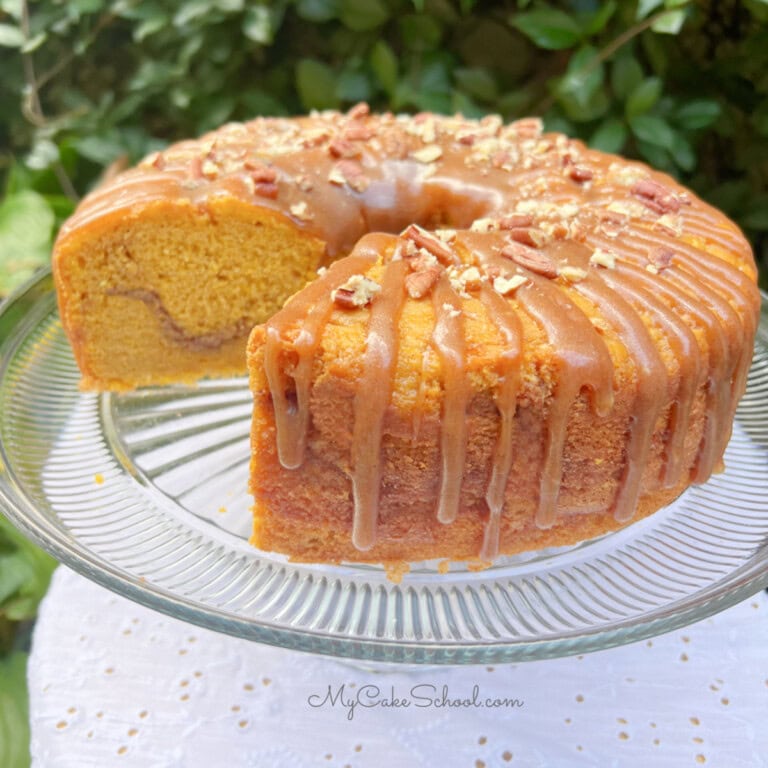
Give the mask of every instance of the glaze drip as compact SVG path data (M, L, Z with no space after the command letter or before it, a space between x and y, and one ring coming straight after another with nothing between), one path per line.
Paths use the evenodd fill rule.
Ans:
M309 421L309 401L313 362L321 340L322 330L333 309L332 293L354 275L362 273L375 263L376 257L371 255L360 255L334 263L327 272L290 300L266 325L264 366L274 406L278 453L281 464L288 469L295 469L303 464ZM286 353L295 355L292 373L282 361ZM287 338L291 331L294 337Z
M668 393L667 372L648 330L630 304L617 293L611 290L600 279L593 276L578 285L577 290L596 304L606 319L615 327L636 364L636 395L626 452L625 466L617 494L613 503L613 513L618 522L627 522L633 516L640 493L642 474L649 451L657 420Z
M557 382L551 397L546 424L545 449L540 484L540 493L536 522L540 528L548 528L554 524L562 474L562 464L568 419L574 402L584 388L590 393L593 411L602 417L610 412L613 402L613 365L607 347L584 313L554 284L529 273L531 284L520 289L517 294L518 301L545 331L554 357L558 364Z
M384 419L391 400L394 372L398 353L399 321L406 295L403 286L408 267L402 260L386 265L381 284L381 299L373 303L371 308L362 373L354 403L354 429L351 453L354 514L352 541L357 549L364 551L375 545L381 479L381 459Z
M488 286L483 286L479 296L492 322L503 336L504 348L500 356L500 372L501 382L495 395L495 402L499 412L500 423L498 436L494 451L490 478L485 498L489 511L489 518L484 527L484 533L480 556L482 560L490 561L498 555L501 517L504 507L507 484L514 457L514 421L520 384L520 374L522 343L522 330L519 318L508 302Z
M442 363L444 395L441 425L441 472L437 510L437 519L442 523L453 523L458 513L466 449L466 413L469 391L466 370L466 350L464 336L461 300L444 273L437 283L433 292L433 305L436 319L432 341Z

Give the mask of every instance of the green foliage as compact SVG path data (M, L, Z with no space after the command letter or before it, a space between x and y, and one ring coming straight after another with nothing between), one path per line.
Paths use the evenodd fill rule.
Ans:
M38 604L46 592L56 562L41 550L31 543L6 521L0 513L0 624L17 623L27 621L35 616ZM7 649L0 648L0 652Z
M26 673L27 653L20 649L22 635L16 631L35 617L38 604L46 592L56 562L32 544L11 526L0 512L0 765L4 768L26 768L30 760L28 749L29 736ZM51 224L54 217L50 214Z
M29 744L28 702L26 688L26 674L27 654L19 650L4 657L0 657L0 764L5 768L26 768L30 765Z
M105 167L122 158L130 163L171 140L202 133L222 123L263 114L294 114L312 109L345 108L362 99L383 110L461 112L474 116L496 111L507 119L535 113L543 116L548 127L568 132L600 148L639 157L678 177L724 209L745 228L763 260L768 249L768 5L762 1L644 0L629 2L585 0L482 2L473 0L193 0L180 4L164 0L0 1L0 115L0 184L8 198L0 206L0 293L5 293L45 259L52 233L71 207L70 199L88 190Z

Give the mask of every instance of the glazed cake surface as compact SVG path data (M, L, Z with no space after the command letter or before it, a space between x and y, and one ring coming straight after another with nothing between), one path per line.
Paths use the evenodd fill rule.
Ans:
M254 544L301 560L399 563L434 558L488 562L500 554L567 544L606 533L653 512L719 468L748 369L759 308L752 251L735 224L663 174L541 129L540 121L468 120L460 117L372 115L363 104L348 112L229 125L199 140L174 145L90 195L63 229L53 259L62 319L87 387L117 389L242 372L247 362L254 399L251 486L255 499Z

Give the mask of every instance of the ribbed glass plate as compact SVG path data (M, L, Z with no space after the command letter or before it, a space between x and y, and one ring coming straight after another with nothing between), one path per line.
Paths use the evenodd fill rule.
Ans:
M0 505L17 526L70 567L128 597L182 619L253 640L344 657L416 663L486 663L550 657L603 648L668 631L725 608L768 583L768 323L764 312L749 382L726 457L727 471L703 486L693 488L672 506L622 531L576 547L505 559L481 573L457 567L442 575L432 563L417 564L399 585L389 581L382 569L370 566L297 565L248 545L250 499L246 492L249 452L250 396L244 379L208 381L196 387L161 387L120 395L80 393L78 373L58 318L50 274L44 274L6 303L0 312Z

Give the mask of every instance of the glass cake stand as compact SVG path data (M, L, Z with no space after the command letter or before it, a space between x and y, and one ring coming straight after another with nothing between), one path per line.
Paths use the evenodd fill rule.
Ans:
M178 618L222 632L262 642L341 657L405 663L496 663L580 653L633 641L677 628L730 606L768 584L768 315L765 302L746 396L740 405L724 473L689 491L668 508L617 533L575 547L506 558L481 573L458 566L441 575L435 563L417 563L398 585L390 582L382 568L356 565L326 566L289 563L284 557L252 548L247 541L250 527L248 475L250 396L245 379L205 381L195 387L169 386L116 395L79 392L79 375L58 317L50 273L44 273L15 294L0 310L0 508L26 535L76 571L127 597Z

